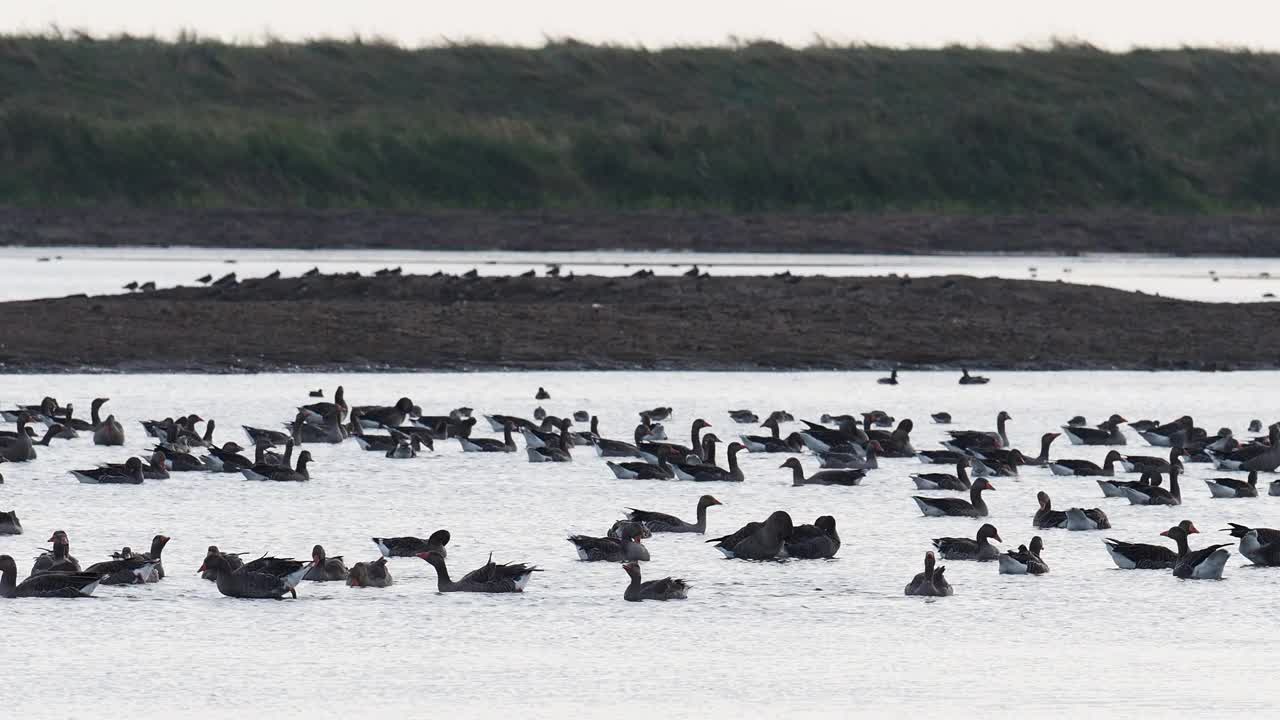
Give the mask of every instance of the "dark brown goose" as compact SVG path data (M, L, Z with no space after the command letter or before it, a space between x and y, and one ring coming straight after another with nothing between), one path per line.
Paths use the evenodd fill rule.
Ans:
M611 562L648 561L650 558L648 550L642 542L643 538L651 537L651 532L640 522L627 522L618 527L618 537L594 537L579 535L568 536L568 541L574 545L580 560L593 562L600 561Z
M310 480L308 465L313 459L309 451L304 450L298 455L296 469L291 469L286 466L275 468L266 474L260 474L252 469L243 469L242 474L247 480L285 482L305 482Z
M1220 580L1226 563L1230 556L1229 544L1215 544L1194 551L1190 551L1187 540L1189 532L1180 526L1174 526L1161 534L1174 540L1178 546L1178 560L1173 569L1173 575L1181 579L1211 579Z
M146 583L151 576L158 561L150 560L134 554L126 547L120 552L115 554L112 560L96 563L85 569L85 573L100 576L102 585L135 584Z
M387 557L381 557L371 562L359 562L351 567L347 579L347 585L351 587L369 587L384 588L390 586L394 583L393 578L387 566L388 562Z
M1080 459L1062 459L1051 461L1048 466L1054 475L1065 476L1103 476L1110 477L1115 475L1115 464L1122 461L1123 457L1118 451L1112 450L1106 456L1104 460L1104 466L1099 466L1091 461Z
M1029 547L1021 544L1016 551L1008 551L999 556L999 574L1026 574L1039 575L1049 572L1049 568L1042 558L1043 542L1040 536L1033 536Z
M434 532L426 540L412 536L392 537L375 537L371 540L376 544L383 557L411 557L418 556L424 552L434 552L442 556L447 556L446 547L452 537L448 530L441 529Z
M668 577L659 580L647 581L642 582L639 563L629 562L622 565L631 580L623 593L624 601L637 602L645 600L655 600L662 601L687 599L687 592L690 587L683 579Z
M793 486L812 485L830 485L853 486L859 485L866 474L866 470L854 469L832 469L820 470L811 475L806 477L802 466L799 460L795 458L788 458L779 468L792 470Z
M512 436L513 424L507 421L502 428L503 437L501 441L489 438L458 437L461 448L464 452L515 452L517 448Z
M1177 466L1172 466L1169 471L1169 489L1161 488L1155 480L1156 473L1144 473L1144 477L1152 480L1151 484L1137 487L1126 487L1122 489L1132 505L1181 505L1180 487L1178 481L1179 470Z
M1000 554L999 550L991 544L990 540L1002 541L995 526L989 523L985 523L978 530L975 538L961 538L951 537L933 538L932 543L944 560L965 560L988 561L997 559Z
M988 509L981 495L983 491L996 489L984 478L980 478L973 483L970 492L970 500L966 501L958 498L932 498L921 496L912 496L914 500L924 515L931 517L955 516L970 517L985 517L988 513Z
M339 422L345 421L349 410L345 397L343 386L339 386L333 395L333 402L322 402L305 405L297 409L304 414L304 421L315 424L323 424L330 415L336 415Z
M763 522L751 522L732 534L705 541L715 543L715 547L727 558L754 560L768 560L776 558L783 551L785 542L792 532L794 527L790 515L784 511L775 511Z
M269 599L280 600L287 594L296 598L296 587L310 568L310 564L294 560L269 558L274 562L255 565L251 563L237 569L233 568L225 555L221 553L210 553L198 572L202 573L209 569L215 570L217 574L215 581L218 591L225 596L243 599Z
M1178 554L1167 547L1147 544L1126 542L1108 538L1104 542L1104 546L1119 569L1171 569L1177 564ZM1185 535L1199 532L1190 520L1182 520L1178 526ZM1166 533L1160 534L1169 537Z
M1258 497L1257 489L1258 471L1254 470L1249 472L1247 481L1231 478L1216 478L1204 480L1211 492L1211 496L1215 498L1235 498Z
M0 461L17 462L26 462L35 460L37 456L33 441L27 431L27 427L31 420L31 416L25 412L21 412L17 418L17 433L11 438L0 438Z
M795 526L784 542L784 556L799 559L828 559L834 557L841 547L841 542L834 517L827 515L817 517L814 523Z
M0 512L0 535L18 535L23 533L22 526L15 510L6 512Z
M1063 431L1073 445L1127 445L1127 440L1119 426L1127 420L1117 414L1114 414L1097 428L1067 425L1062 426Z
M513 564L495 564L491 555L486 565L468 573L456 582L451 580L444 556L435 552L425 552L417 555L436 569L438 584L438 591L442 593L456 592L505 593L521 593L534 573L541 569L523 563Z
M972 485L967 473L971 460L968 456L960 455L956 462L957 469L955 475L944 473L916 473L909 476L919 490L939 490L966 491L971 489Z
M32 576L20 583L16 582L17 568L14 559L8 555L0 555L0 598L7 599L33 597L74 598L90 596L100 583L101 576L90 573L73 572L63 573L49 573Z
M81 571L81 566L77 559L69 554L69 538L66 532L62 530L56 530L47 542L54 543L51 551L43 553L37 557L33 565L30 575L36 575L46 573L75 573Z
M303 578L304 580L321 582L332 581L346 581L349 572L341 556L328 557L322 546L318 544L313 547L312 556L312 562L309 569Z
M1280 565L1280 530L1268 528L1254 528L1234 523L1227 523L1230 527L1224 530L1239 540L1239 552L1255 565L1271 567Z
M934 552L930 551L926 553L923 572L917 574L905 588L904 594L910 596L942 597L952 595L954 591L952 587L944 578L945 567L936 567L936 558Z
M692 533L701 534L705 533L708 508L723 504L710 494L700 496L696 506L696 523L689 523L671 515L659 512L629 508L627 514L627 520L631 522L640 522L652 533Z

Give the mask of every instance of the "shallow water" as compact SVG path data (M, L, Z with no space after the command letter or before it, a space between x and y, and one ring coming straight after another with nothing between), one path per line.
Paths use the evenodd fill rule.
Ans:
M1052 572L1041 578L1000 576L994 563L947 562L956 596L930 602L901 596L933 537L973 535L977 520L922 518L910 499L915 460L887 460L857 488L792 487L780 456L743 455L746 483L722 484L616 480L593 452L579 447L573 464L529 465L522 454L462 454L453 441L414 461L390 461L349 444L314 447L313 482L295 485L249 483L228 475L187 474L131 487L80 485L65 471L142 452L148 446L136 420L192 411L220 422L217 439L244 441L240 423L274 427L316 387L345 383L352 404L389 402L406 393L431 413L467 404L480 411L530 415L539 384L554 394L543 406L562 415L582 407L600 415L605 436L627 438L641 408L672 405L671 438L686 442L689 421L704 416L723 440L753 429L729 422L729 408L788 409L798 417L876 408L916 420L915 447L934 448L946 428L928 422L930 411L950 410L959 428L992 429L997 410L1009 411L1011 441L1024 449L1072 415L1171 418L1186 412L1212 431L1225 424L1241 434L1251 417L1274 420L1278 373L997 373L988 387L960 387L951 373L911 373L896 388L877 385L870 373L507 373L327 376L305 375L0 376L0 403L33 402L46 393L84 409L95 394L113 398L106 408L126 420L127 449L95 448L87 437L42 449L34 463L1 465L0 509L17 508L28 534L0 539L0 553L14 554L23 573L53 528L69 531L73 552L85 565L126 544L138 549L159 531L174 537L164 556L169 577L158 585L100 588L93 600L3 602L6 700L17 716L75 716L89 707L127 707L134 717L428 715L447 703L451 716L480 717L659 712L669 717L756 717L798 712L815 715L1032 716L1087 712L1097 716L1233 715L1272 710L1279 694L1263 674L1279 623L1270 605L1280 587L1280 569L1253 569L1234 553L1222 582L1175 580L1167 571L1117 571L1102 547L1102 536L1159 544L1158 532L1188 517L1203 531L1191 545L1226 542L1225 521L1276 527L1280 498L1211 500L1201 478L1226 474L1191 464L1181 508L1141 508L1103 497L1092 479L1057 479L1041 468L994 480L990 518L1010 546L1029 542L1036 490L1050 491L1056 507L1103 507L1115 528L1107 533L1041 531ZM544 569L519 596L438 595L431 567L411 557L391 561L397 585L384 591L305 582L295 602L226 599L194 573L211 542L230 550L306 557L316 541L351 562L376 558L372 535L425 534L450 529L449 566L457 575L486 561L530 561ZM845 545L835 560L758 563L724 560L698 536L654 536L644 577L681 576L694 585L686 603L623 603L624 573L616 564L578 562L566 533L603 534L625 506L657 509L692 519L696 497L709 490L726 504L710 511L710 535L724 534L781 508L803 523L825 513L835 515ZM1105 449L1061 445L1052 456L1101 459ZM1162 455L1131 434L1130 452Z
M482 275L511 275L533 270L543 272L548 264L560 264L564 273L616 276L647 269L666 276L685 272L694 264L715 275L767 275L785 271L803 275L862 276L905 274L917 277L956 274L1022 279L1059 280L1210 302L1246 302L1262 300L1265 293L1280 293L1280 259L1207 257L1193 258L1113 254L1070 257L1035 255L925 255L917 256L760 253L694 253L591 251L570 253L406 251L380 250L264 250L189 248L48 248L0 247L0 266L10 270L0 288L0 301L82 294L119 294L126 283L153 281L160 287L191 285L202 275L236 272L240 278L262 277L278 269L284 276L298 276L316 266L326 273L354 271L369 274L381 268L400 266L406 273L425 274L441 271L458 275L474 268Z

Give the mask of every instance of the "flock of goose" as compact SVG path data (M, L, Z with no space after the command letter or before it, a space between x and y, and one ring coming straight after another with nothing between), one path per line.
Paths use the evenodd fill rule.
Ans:
M1210 434L1187 415L1170 422L1131 421L1114 414L1093 427L1082 417L1071 418L1057 431L1044 433L1035 454L1012 448L1006 430L1011 415L1000 411L992 430L948 430L941 448L916 450L911 443L912 419L897 420L883 411L822 416L819 422L799 419L800 429L783 435L782 426L798 420L781 409L762 417L747 408L727 411L732 423L761 426L768 434L742 433L725 447L722 466L717 451L723 442L700 417L691 423L688 446L669 440L664 425L673 416L670 406L644 410L628 440L602 437L598 419L582 410L562 419L537 408L532 419L498 414L481 416L498 437L481 437L473 433L480 420L465 406L442 415L427 415L406 396L387 406L349 406L341 386L330 401L317 389L280 430L241 426L251 452L236 441L215 442L216 422L193 413L140 423L153 445L150 456L66 471L81 483L129 485L187 472L235 474L254 482L308 482L313 456L300 445L343 443L393 460L410 459L452 440L466 453L519 453L532 463L571 462L582 452L604 457L607 469L619 480L744 482L741 452L783 455L794 485L858 486L879 468L878 458L915 458L928 466L909 476L918 490L936 493L910 497L924 517L988 517L986 494L1023 467L1046 467L1053 475L1093 478L1104 497L1125 499L1135 506L1180 505L1184 463L1211 463L1220 470L1246 473L1245 479L1224 476L1205 480L1212 498L1257 498L1259 474L1280 469L1280 422L1267 427L1267 434L1240 440L1227 427ZM447 564L450 531L440 530L427 537L372 537L378 558L350 565L315 544L309 561L269 556L248 560L210 545L198 572L226 597L279 599L294 596L303 581L344 582L351 587L386 587L394 583L388 559L417 557L434 568L439 592L521 593L539 568L530 564L488 562L454 581ZM24 580L12 555L0 555L0 597L84 597L101 585L161 582L165 576L162 555L171 538L157 533L142 553L126 547L85 568L71 553L69 533L56 529ZM640 564L651 559L646 540L660 533L707 534L709 509L722 503L709 493L698 498L693 522L656 510L631 509L603 534L567 537L581 561L621 563L628 577L622 595L628 601L685 599L691 586L677 577L643 581ZM0 431L0 464L34 461L40 447L88 436L95 446L123 446L126 431L114 415L101 416L108 398L92 400L89 421L75 417L73 405L50 397L0 413L15 429ZM833 558L842 547L835 517L823 514L811 524L797 524L786 511L778 510L729 534L706 540L727 558L756 561ZM1003 542L996 526L984 522L972 537L938 537L924 556L924 569L905 586L906 595L945 597L955 592L938 561L994 561L1002 574L1037 575L1049 572L1041 536L1004 553L991 541ZM1188 537L1201 531L1188 519L1160 533L1176 547L1105 538L1103 547L1120 569L1163 569L1185 579L1221 579L1230 543L1191 549ZM1049 493L1040 491L1032 526L1096 532L1112 528L1103 508L1054 509ZM1280 530L1229 524L1242 556L1257 565L1280 566ZM1064 436L1074 445L1113 446L1102 463L1051 455L1054 442ZM1161 452L1154 455L1125 454L1126 427ZM22 534L18 511L0 512L0 534ZM810 474L801 457L814 457L821 467ZM933 413L933 423L950 425L949 413ZM963 373L961 384L981 384L985 379ZM1267 493L1280 496L1280 480L1274 480ZM1262 433L1262 423L1254 419L1248 432ZM572 431L574 423L589 423L589 431ZM550 399L541 387L534 398ZM896 374L880 382L896 384Z

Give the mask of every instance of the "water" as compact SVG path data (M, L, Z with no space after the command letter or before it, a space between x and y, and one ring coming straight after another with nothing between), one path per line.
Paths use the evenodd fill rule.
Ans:
M510 275L535 270L541 273L548 264L561 264L563 272L613 276L649 269L659 274L681 274L695 264L715 275L766 275L786 271L803 275L870 276L894 273L919 277L954 274L1081 283L1211 302L1248 302L1261 300L1266 292L1280 294L1280 259L1207 257L1193 258L1114 254L1071 257L1024 255L930 255L916 256L759 253L691 253L602 251L542 253L486 251L468 252L366 250L265 250L188 248L46 248L0 247L0 266L10 270L0 288L0 301L82 294L119 294L126 283L153 281L161 287L195 284L196 277L236 272L240 278L262 277L278 269L284 276L297 276L316 266L324 272L373 272L382 268L400 266L408 273L425 274L441 271L458 275L474 268L482 275Z
M1234 554L1222 582L1175 580L1168 572L1118 571L1102 548L1101 537L1160 543L1157 533L1187 517L1200 526L1192 547L1227 541L1225 521L1275 527L1280 498L1213 500L1200 479L1223 474L1192 464L1180 508L1140 508L1102 497L1093 480L1054 478L1041 468L994 480L990 518L1010 546L1029 542L1037 489L1050 491L1056 507L1103 507L1115 528L1107 533L1044 530L1049 576L1001 577L994 563L947 562L956 596L930 602L901 596L934 536L971 536L980 524L970 519L923 519L911 501L914 460L887 460L859 488L792 487L780 456L743 455L746 483L720 484L615 480L595 453L579 448L571 465L529 465L523 454L463 455L453 441L414 461L391 461L350 444L314 447L313 482L298 485L250 484L233 476L190 474L128 487L79 485L65 471L142 452L147 445L136 420L191 411L219 420L218 440L245 441L238 424L275 426L316 387L345 383L351 403L391 402L404 393L433 413L465 404L486 411L531 415L539 384L555 396L543 406L561 415L583 407L599 415L607 437L628 437L641 408L672 405L672 439L684 440L690 420L705 416L723 440L750 428L729 422L729 408L788 409L799 417L876 408L917 420L916 448L935 447L945 428L928 422L930 411L950 410L958 428L992 429L997 411L1009 411L1011 440L1026 449L1073 414L1170 418L1187 412L1212 431L1225 424L1242 434L1251 417L1274 420L1278 373L1061 373L997 373L986 387L958 387L952 373L910 373L898 387L878 386L870 373L507 373L327 376L315 375L0 376L0 402L36 401L46 393L85 409L99 393L126 423L127 449L95 448L87 438L55 444L31 464L1 466L0 509L17 508L28 534L0 539L0 552L15 555L23 572L52 529L68 530L74 555L87 564L126 544L138 549L159 531L174 537L164 556L169 577L158 585L100 588L94 600L3 602L6 700L15 716L69 716L91 707L127 707L134 717L308 716L424 716L446 704L452 716L483 717L659 712L670 717L757 717L799 712L815 715L1032 716L1086 712L1098 716L1238 715L1274 709L1278 692L1260 677L1280 623L1269 607L1280 588L1280 570L1249 568ZM295 602L227 599L195 574L207 547L305 557L316 541L352 562L376 558L372 537L450 529L449 565L457 574L494 559L533 562L544 568L521 596L438 595L432 570L415 557L391 561L397 585L384 591L305 582ZM698 536L654 536L644 576L684 576L693 586L688 602L623 603L625 575L616 564L579 562L565 537L570 532L603 534L625 506L657 509L692 519L696 497L709 490L725 503L709 514L712 537L784 508L802 523L834 514L845 544L835 560L756 563L724 560ZM1063 446L1053 456L1101 459L1105 449ZM1131 436L1130 452L1164 454Z

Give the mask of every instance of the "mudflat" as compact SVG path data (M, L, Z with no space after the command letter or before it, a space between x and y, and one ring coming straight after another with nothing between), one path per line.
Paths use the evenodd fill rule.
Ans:
M80 297L0 303L0 369L11 371L210 371L551 368L777 369L955 367L1026 369L1203 369L1274 368L1280 365L1280 303L1208 304L1068 283L962 277L906 278L751 277L554 277L362 276L350 274L278 279L250 279L225 287L183 288L122 296Z

